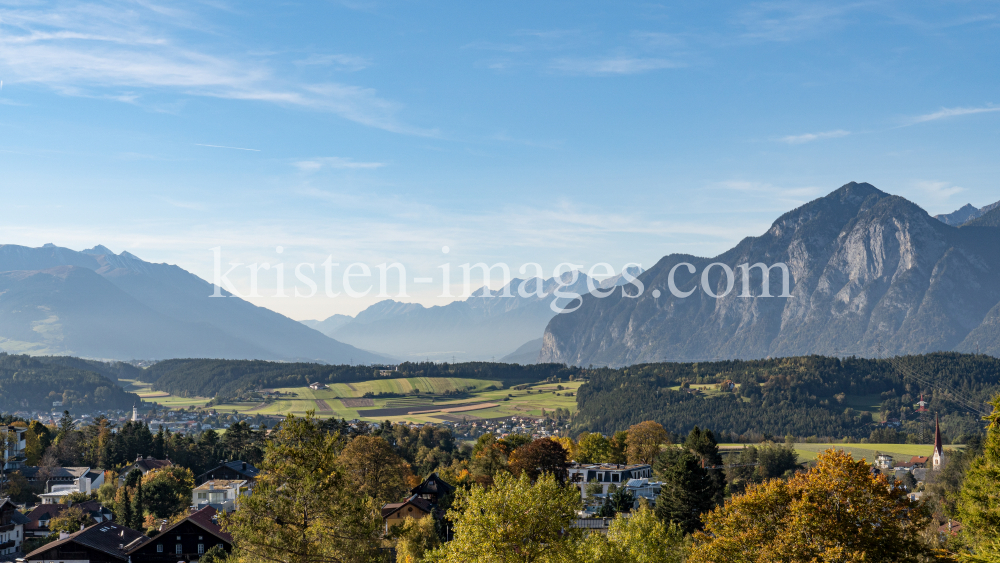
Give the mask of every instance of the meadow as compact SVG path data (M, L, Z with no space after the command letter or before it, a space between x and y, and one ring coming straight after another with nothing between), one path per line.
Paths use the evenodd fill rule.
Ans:
M886 444L882 443L876 444L870 443L860 444L826 443L795 443L794 446L800 463L815 460L819 453L831 448L848 452L856 459L865 459L870 462L874 462L877 453L886 453L892 455L897 462L909 461L912 456L928 456L932 454L933 446L929 444ZM720 444L720 446L727 449L741 446L743 444ZM962 445L946 445L945 450L962 448Z
M274 398L265 402L223 403L211 407L219 411L267 415L304 414L311 410L318 416L373 421L390 420L394 422L439 422L515 416L538 416L562 407L573 412L576 408L575 392L583 382L547 383L530 384L527 389L501 389L501 381L457 378L415 378L382 379L346 384L340 383L332 385L327 389L314 390L307 387L278 388L267 390L277 394ZM122 380L128 391L135 392L145 400L170 408L201 407L210 399L199 397L180 397L152 390L146 383ZM403 396L365 399L364 394L394 393Z

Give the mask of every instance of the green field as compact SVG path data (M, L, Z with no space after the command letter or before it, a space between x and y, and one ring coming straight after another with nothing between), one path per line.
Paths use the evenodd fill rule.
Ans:
M819 452L832 448L846 451L856 459L865 459L870 462L875 461L876 452L891 454L896 461L908 461L913 456L931 456L933 446L925 444L921 445L909 444L831 444L795 443L794 446L800 462L815 460ZM962 445L948 445L944 449L961 449ZM738 446L741 444L720 444L720 446Z
M451 417L474 419L503 417L520 415L541 416L543 409L549 413L557 408L576 410L575 393L583 382L562 382L563 391L556 390L557 384L541 383L524 390L486 390L491 387L501 387L500 381L454 378L424 378L374 380L348 384L339 383L322 390L314 390L304 387L271 389L282 395L269 402L239 403L220 404L212 407L220 412L233 412L267 415L304 414L312 409L318 416L375 421L382 420L421 422L441 422ZM185 398L151 390L149 384L122 380L127 390L138 393L143 399L171 408L183 408L204 405L210 399L197 397ZM362 416L358 411L388 408L405 408L420 405L432 405L434 409L469 403L497 405L450 413L425 413L390 416ZM405 397L372 399L372 406L347 406L339 399L358 399L369 393L404 393ZM462 392L458 395L444 395L445 392ZM572 392L575 396L567 396L566 392ZM420 394L409 394L417 389Z

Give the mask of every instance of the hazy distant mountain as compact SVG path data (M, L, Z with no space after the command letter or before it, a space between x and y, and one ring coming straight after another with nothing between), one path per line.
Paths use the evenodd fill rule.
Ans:
M299 322L305 325L324 334L329 334L354 320L354 318L348 315L336 314L324 320L304 320Z
M917 354L942 350L977 351L1000 356L1000 228L968 226L955 228L933 218L910 201L883 193L869 184L851 183L828 195L781 216L763 236L746 238L730 251L711 259L685 255L668 255L639 277L646 290L638 299L614 295L600 300L588 295L577 312L554 317L546 328L540 360L577 364L620 365L659 360L696 360L818 354L875 356L880 342L890 354ZM792 277L791 298L761 297L761 274L753 269L750 279L751 297L741 297L743 280L738 264L787 262ZM699 289L703 268L713 262L721 262L735 269L735 290L717 300ZM676 298L668 289L668 272L682 261L697 267L693 275L684 266L676 269L675 282L679 291L696 290L689 298ZM710 271L709 286L716 295L725 292L723 269L717 266ZM780 294L780 271L771 275L771 294Z
M537 363L539 355L541 351L543 340L542 338L537 338L526 343L510 354L501 358L500 361L506 363L515 363L524 365Z
M990 210L976 218L969 221L961 226L965 227L970 227L974 226L981 227L1000 227L1000 207L996 207Z
M0 246L0 350L20 353L70 355L109 359L157 359L185 357L319 361L333 363L367 363L384 361L382 357L336 341L289 318L234 297L209 298L214 286L177 266L148 263L126 252L116 255L102 246L80 252L49 245L39 248L5 245Z
M517 350L528 341L540 339L547 323L556 314L551 308L553 290L562 285L561 292L583 294L588 292L588 277L581 273L572 284L572 274L564 273L561 280L551 279L542 281L542 290L547 296L541 299L534 295L538 278L523 280L514 279L507 286L511 297L504 297L504 289L492 292L483 287L467 299L443 306L425 307L419 304L384 300L361 312L350 323L338 318L310 322L310 326L334 326L322 331L331 337L358 347L406 360L423 360L427 358L437 361L501 359ZM623 284L622 274L599 282L593 281L595 287L604 289ZM531 359L522 351L519 363L536 363L537 347ZM642 270L633 266L629 271L632 276L638 276ZM556 304L561 307L568 304L569 299L560 299ZM530 297L520 297L518 287L522 289Z
M989 212L1000 207L1000 201L980 208L975 207L970 204L967 204L958 210L949 214L944 214L936 215L935 218L951 226L959 226L976 219Z

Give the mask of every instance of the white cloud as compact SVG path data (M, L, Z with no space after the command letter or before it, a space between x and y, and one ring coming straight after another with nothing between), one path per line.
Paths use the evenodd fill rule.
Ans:
M298 66L327 66L346 71L357 71L368 67L372 63L369 59L358 56L342 54L337 54L319 55L315 54L294 62Z
M780 141L790 144L802 144L818 140L843 137L848 136L851 132L843 130L833 130L824 132L785 136L780 139Z
M385 166L385 163L375 162L357 162L350 158L336 157L319 157L295 162L292 164L303 172L317 171L323 168L338 169L377 169Z
M908 124L915 124L953 117L975 114L994 112L1000 111L1000 107L986 106L984 107L967 107L943 108L936 112L915 117L909 120Z
M965 188L954 185L948 182L936 181L919 181L914 184L924 195L935 200L945 200L950 198L959 193L966 191Z
M634 74L656 70L682 67L686 65L668 59L658 58L608 57L604 58L564 58L553 60L552 67L557 70L572 74L603 75L615 75Z
M100 97L134 103L140 100L139 92L168 92L179 95L258 101L330 112L358 123L398 133L432 136L437 132L406 125L397 118L401 105L381 98L373 89L337 83L301 83L284 78L263 61L250 57L224 56L189 48L175 41L164 29L181 28L188 30L195 26L190 15L151 6L113 0L107 3L40 3L0 9L0 19L4 24L4 33L0 35L0 70L8 84L27 83L41 84L65 95ZM358 67L364 60L344 55L326 55L328 63Z

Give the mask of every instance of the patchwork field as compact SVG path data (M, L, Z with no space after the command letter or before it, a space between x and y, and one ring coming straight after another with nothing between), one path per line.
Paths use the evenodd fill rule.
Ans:
M561 408L576 411L575 393L582 382L561 383L563 390L557 389L557 384L540 384L524 390L502 389L500 381L454 378L400 378L331 385L329 389L315 390L304 387L270 389L282 395L269 402L218 404L214 408L223 412L233 411L266 415L303 414L313 409L317 416L374 421L383 420L421 422L455 421L505 417L518 415L535 416ZM145 399L172 408L204 405L209 399L179 397L151 390L148 384L122 380L128 391L136 392ZM364 398L365 393L395 393L406 396L387 398Z

